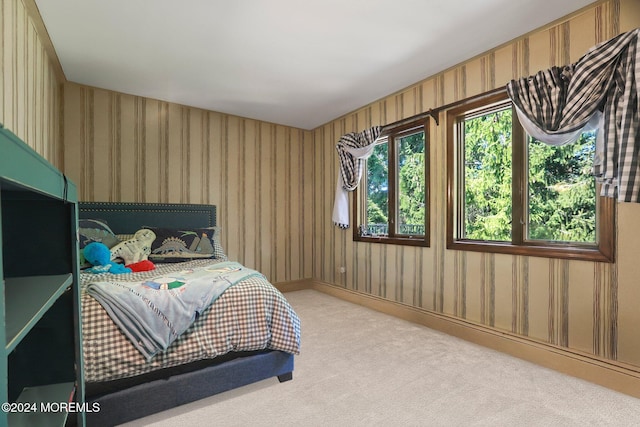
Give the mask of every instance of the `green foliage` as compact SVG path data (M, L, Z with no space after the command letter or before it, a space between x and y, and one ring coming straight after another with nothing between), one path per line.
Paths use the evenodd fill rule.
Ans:
M398 170L398 204L397 211L399 219L399 234L424 234L425 214L425 175L424 171L425 145L425 139L424 132L420 132L396 139L397 148ZM389 191L388 168L388 143L376 147L372 155L367 162L367 223L370 232L387 234L389 221L388 216Z
M596 242L596 199L595 180L591 174L595 145L595 132L585 133L576 143L559 147L553 147L534 140L529 143L529 239L573 242Z
M557 148L531 139L528 144L528 234L527 238L533 240L594 243L596 238L596 203L595 180L591 174L595 145L595 133L584 133L578 142ZM464 123L464 226L463 230L465 239L511 242L512 237L512 115L510 107L468 119ZM424 168L425 156L425 139L423 131L396 139L398 179L397 185L399 234L423 234L426 217L425 200L426 193ZM388 144L378 145L367 163L367 223L371 232L386 234L389 221L388 201L389 193L388 168Z
M511 241L511 230L512 204L511 200L512 176L512 140L511 136L512 120L510 110L503 110L465 121L464 157L465 173L464 179L465 201L464 209L465 215L464 238L479 240Z
M367 224L388 224L388 149L387 144L382 144L375 147L374 151L367 161L367 192L368 196L367 201Z
M401 138L398 142L398 169L399 181L398 185L399 189L398 194L398 213L400 230L397 230L402 234L424 234L425 214L425 180L424 165L425 157L424 153L425 143L424 132L411 135Z
M592 167L595 144L595 134L584 134L577 143L559 147L550 146L538 141L531 141L528 145L528 197L529 239L571 242L595 242L595 182L590 173ZM512 203L512 148L511 133L512 123L511 110L507 109L471 119L465 121L465 181L464 185L465 195L465 238L479 240L511 241Z

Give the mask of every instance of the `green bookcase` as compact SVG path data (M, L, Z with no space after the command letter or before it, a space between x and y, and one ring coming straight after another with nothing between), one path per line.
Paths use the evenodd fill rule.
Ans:
M69 417L76 417L73 424L84 425L83 405L84 393L80 304L77 229L77 190L73 183L20 139L0 125L0 232L1 238L0 291L0 342L4 343L0 360L0 403L5 404L0 412L0 426L64 425Z

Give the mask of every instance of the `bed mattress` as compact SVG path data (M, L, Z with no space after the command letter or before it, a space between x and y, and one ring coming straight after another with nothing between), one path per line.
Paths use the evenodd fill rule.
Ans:
M164 351L158 354L148 361L117 326L98 302L85 291L91 281L137 281L151 279L159 275L207 265L221 261L209 259L167 264L157 264L156 269L151 271L116 275L81 273L83 350L85 373L85 381L89 383L110 381L144 374L158 370L182 365L201 360L211 359L233 352L268 350L278 350L292 354L300 354L300 320L285 298L268 280L261 276L253 276L230 287L204 311L190 327Z

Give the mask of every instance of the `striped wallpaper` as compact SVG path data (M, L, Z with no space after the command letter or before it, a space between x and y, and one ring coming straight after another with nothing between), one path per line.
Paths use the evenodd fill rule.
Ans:
M522 337L615 361L640 366L640 339L635 331L640 321L640 277L636 260L640 244L640 207L624 203L618 206L618 228L617 249L618 261L613 264L446 250L446 115L442 113L440 126L431 126L431 191L430 210L432 238L430 248L352 242L351 230L343 231L331 225L331 212L337 168L335 144L341 134L375 125L383 125L502 86L512 79L533 74L539 70L576 61L591 47L620 33L640 26L640 8L635 0L612 0L598 3L566 19L520 38L335 120L313 131L315 170L313 273L316 280L430 311L450 315ZM346 274L340 273L340 267L346 267Z
M311 277L312 245L310 200L314 190L311 173L313 169L312 140L310 132L146 98L138 97L66 82L63 89L64 107L64 171L78 186L80 200L194 203L210 203L218 206L218 221L222 228L222 243L230 257L261 271L274 282L295 281Z
M38 35L42 28L31 0L0 0L0 121L68 175L77 185L82 200L103 200L208 203L218 204L224 244L229 256L264 272L274 283L293 282L310 278L367 295L375 295L429 312L443 313L515 335L640 368L640 340L636 332L640 319L640 262L640 204L617 204L617 262L613 264L446 250L446 185L445 120L442 115L440 126L431 126L431 248L353 242L350 232L332 226L331 216L337 173L336 142L342 134L379 124L385 124L504 85L507 81L553 65L573 62L596 43L640 25L640 3L635 0L603 0L577 14L470 60L308 132L303 130L65 82L44 39Z
M38 33L37 23L30 19L29 11L20 0L0 0L0 123L23 140L31 147L57 167L60 167L59 121L60 84L64 79L48 55L45 47Z

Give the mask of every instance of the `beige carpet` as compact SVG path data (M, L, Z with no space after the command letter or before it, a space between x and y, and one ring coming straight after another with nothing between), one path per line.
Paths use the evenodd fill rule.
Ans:
M462 426L640 426L640 400L402 320L361 307L312 290L304 290L285 294L302 320L302 353L295 360L294 380L281 384L274 378L131 422L129 426Z

